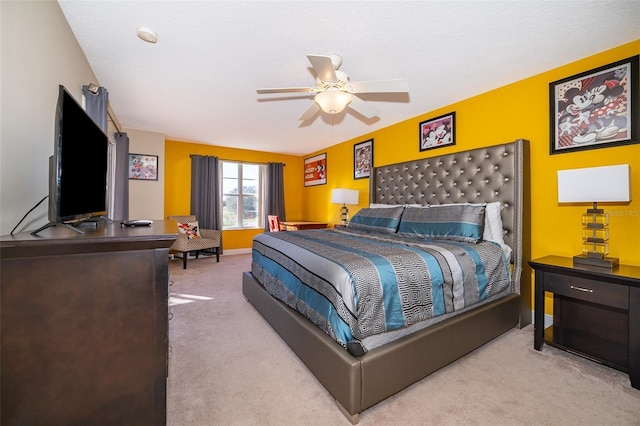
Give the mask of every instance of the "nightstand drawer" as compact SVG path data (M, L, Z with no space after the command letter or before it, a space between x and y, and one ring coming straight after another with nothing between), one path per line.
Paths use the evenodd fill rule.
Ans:
M629 287L600 281L563 275L547 272L545 275L544 289L555 294L573 298L607 306L628 310L629 308Z

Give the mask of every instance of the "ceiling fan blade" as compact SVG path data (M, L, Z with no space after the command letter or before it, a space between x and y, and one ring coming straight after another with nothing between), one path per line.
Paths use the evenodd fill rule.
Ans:
M302 115L299 119L301 121L305 121L313 117L320 109L319 105L314 101L310 106Z
M355 93L377 93L400 92L409 92L409 84L407 79L392 79L390 80L379 80L363 81L351 82L350 84Z
M319 55L307 55L308 60L309 60L317 74L318 78L323 81L327 81L336 82L337 78L331 57L327 56Z
M352 96L351 101L348 106L355 111L367 118L372 118L378 115L378 110L368 105L363 101L355 96Z
M274 88L258 89L255 91L259 94L264 94L285 93L305 92L307 93L312 91L312 89L307 87L293 87L289 88Z

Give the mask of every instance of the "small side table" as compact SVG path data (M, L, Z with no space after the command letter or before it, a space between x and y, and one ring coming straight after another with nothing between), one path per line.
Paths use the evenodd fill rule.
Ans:
M555 256L548 256L528 262L535 271L535 306L534 349L541 350L544 342L551 345L628 373L633 388L640 389L640 267L625 265L620 265L612 270L601 268L574 266L571 258ZM545 292L553 293L553 325L545 329L544 324L544 310Z

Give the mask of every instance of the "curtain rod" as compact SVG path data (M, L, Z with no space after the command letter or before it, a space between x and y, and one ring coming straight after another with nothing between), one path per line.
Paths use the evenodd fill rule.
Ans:
M219 158L220 161L236 162L245 163L249 163L263 165L268 165L269 163L268 161L267 163L263 162L245 161L233 159L227 159ZM205 156L207 155L197 154L190 154L190 159L194 156ZM284 167L285 165L286 167L286 163L282 163ZM272 162L270 163L274 163L276 162Z
M109 111L110 110L107 110L107 114L108 116L111 120L118 133L122 133L119 127L118 126L116 121Z

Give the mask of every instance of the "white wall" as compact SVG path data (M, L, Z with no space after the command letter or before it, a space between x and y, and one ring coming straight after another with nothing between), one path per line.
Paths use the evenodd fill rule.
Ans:
M137 154L158 155L158 181L129 180L129 219L145 219L160 220L164 219L164 182L165 170L164 153L165 135L161 133L157 133L130 129L124 129L129 138L129 152Z
M48 194L48 158L53 154L54 138L54 119L59 84L63 84L80 103L82 97L81 86L92 82L100 85L67 23L57 1L0 1L0 121L0 235L7 235L24 215L41 199ZM47 222L48 203L46 201L33 211L17 230L32 230Z

